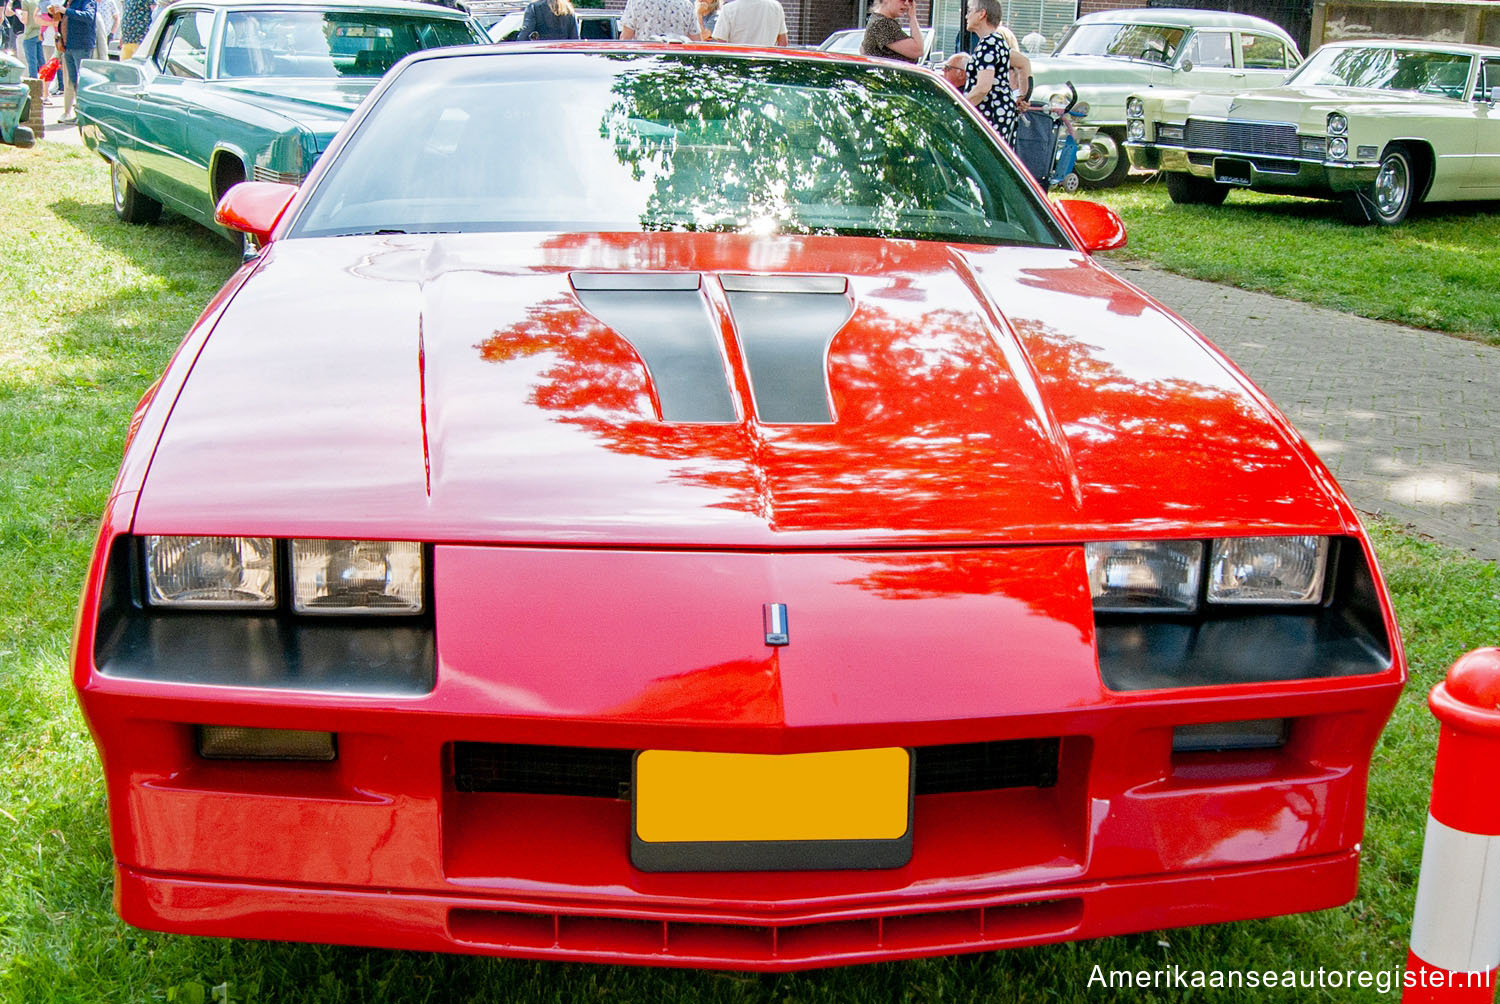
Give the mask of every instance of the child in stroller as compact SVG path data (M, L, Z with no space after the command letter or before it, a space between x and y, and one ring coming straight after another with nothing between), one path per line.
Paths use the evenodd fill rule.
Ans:
M1070 82L1066 83L1067 93L1056 93L1044 102L1031 101L1031 83L1028 79L1027 108L1019 117L1015 147L1017 155L1044 189L1061 188L1070 192L1078 189L1079 181L1074 171L1079 145L1075 131L1075 121L1082 121L1088 113L1088 104L1079 101L1076 89Z

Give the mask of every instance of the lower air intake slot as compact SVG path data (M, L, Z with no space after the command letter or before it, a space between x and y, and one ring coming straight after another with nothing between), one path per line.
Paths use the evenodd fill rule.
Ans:
M563 795L629 799L634 750L461 742L454 745L454 785L457 791ZM915 794L924 795L1025 787L1049 787L1056 784L1059 750L1057 737L920 747L915 750Z

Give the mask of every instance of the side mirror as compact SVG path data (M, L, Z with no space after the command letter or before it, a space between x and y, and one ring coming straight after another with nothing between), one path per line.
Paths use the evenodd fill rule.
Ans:
M1115 211L1102 204L1084 200L1059 200L1055 204L1061 214L1071 226L1082 249L1089 252L1115 250L1126 246L1127 236L1123 222Z
M215 211L215 222L229 229L247 234L263 244L268 242L273 231L298 190L297 186L265 182L243 182L231 187L220 200Z
M1180 70L1187 73L1193 69L1194 65L1190 59L1184 59L1180 65Z
M1500 62L1486 62L1481 63L1479 75L1474 94L1474 102L1489 104L1493 108L1497 97L1496 91L1500 88Z

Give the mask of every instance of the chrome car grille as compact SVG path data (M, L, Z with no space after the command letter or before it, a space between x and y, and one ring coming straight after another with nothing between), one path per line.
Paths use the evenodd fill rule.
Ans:
M1295 158L1299 153L1299 141L1295 126L1287 124L1279 124L1189 119L1186 124L1185 145L1191 148L1224 150L1231 152Z

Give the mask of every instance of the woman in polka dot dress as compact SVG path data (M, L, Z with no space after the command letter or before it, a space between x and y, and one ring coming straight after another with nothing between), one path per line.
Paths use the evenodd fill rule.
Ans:
M1018 106L1010 86L1010 50L1002 32L998 31L1002 15L1000 0L971 0L966 25L978 38L968 63L965 96L1010 144L1014 144L1018 120Z

